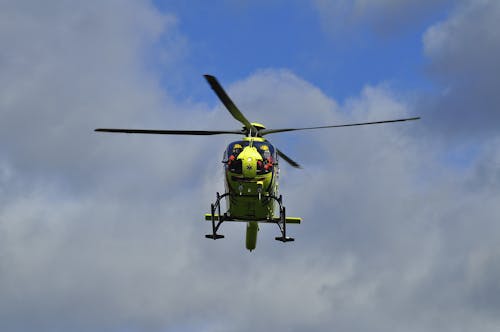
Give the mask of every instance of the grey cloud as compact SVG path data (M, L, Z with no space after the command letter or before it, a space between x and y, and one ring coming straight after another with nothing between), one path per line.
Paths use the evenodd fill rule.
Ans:
M428 71L432 78L436 80L440 86L442 94L433 99L433 103L421 105L432 110L428 113L432 118L430 122L435 124L437 130L453 137L459 137L468 139L490 137L497 133L497 124L500 120L500 99L497 88L500 84L499 78L496 72L497 64L500 57L500 40L497 31L500 14L500 4L496 1L467 1L456 8L447 19L429 28L423 38L425 54L429 57Z
M175 117L174 104L169 114L162 113L168 103L154 78L149 75L142 63L145 50L164 33L168 33L172 18L161 15L148 5L135 2L102 2L70 3L54 1L39 7L34 3L2 3L1 58L0 99L2 152L0 180L1 280L1 329L14 331L45 330L91 330L120 327L155 314L153 309L162 298L152 299L156 282L164 282L170 273L161 262L165 252L176 252L168 261L168 267L177 271L176 258L184 261L181 246L190 228L176 230L172 223L153 224L152 220L174 221L187 212L186 208L151 211L148 207L153 201L158 205L182 191L182 178L195 167L194 159L201 148L176 145L157 139L99 136L91 131L97 126L128 126L155 127ZM152 278L148 271L161 264L162 268ZM152 234L140 234L142 229L155 230L156 240ZM167 233L176 235L165 245ZM166 298L172 290L162 287ZM182 156L182 167L175 163Z

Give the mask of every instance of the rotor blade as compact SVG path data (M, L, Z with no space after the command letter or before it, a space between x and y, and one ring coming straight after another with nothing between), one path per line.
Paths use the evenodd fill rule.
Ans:
M173 135L207 135L230 134L242 134L242 131L234 130L236 131L213 131L191 130L156 130L134 129L126 129L104 128L98 128L93 131L99 132L118 133L141 134L150 134Z
M299 164L286 155L281 151L278 148L277 150L277 154L284 160L292 166L296 168L302 168Z
M205 78L218 97L235 119L242 123L248 130L252 129L253 130L255 129L236 106L227 94L221 85L215 77L211 75L204 75Z
M389 120L369 122L334 125L326 126L295 128L271 129L266 129L259 131L260 135L265 135L275 133L294 131L305 130L319 129L330 128L345 127L356 126L367 125L387 123L408 121L421 119L419 117L411 117L413 118L408 118Z

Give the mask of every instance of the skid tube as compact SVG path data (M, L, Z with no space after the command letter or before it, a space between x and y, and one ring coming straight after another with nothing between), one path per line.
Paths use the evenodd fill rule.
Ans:
M227 214L221 215L221 208L220 203L221 199L231 194L227 192L222 195L220 195L218 191L216 194L216 202L211 205L211 212L212 234L205 235L205 237L215 240L225 237L221 234L217 234L217 232L223 222L227 220L235 220L230 217L228 218ZM277 197L269 194L268 198L273 199L278 203L279 207L280 215L277 221L270 218L264 222L269 223L276 223L280 230L282 236L274 238L275 240L280 241L284 243L294 241L294 238L286 236L286 210L282 203L282 196ZM216 209L218 213L217 217L218 223L215 222L215 213Z
M227 192L222 195L220 195L218 191L216 194L217 198L215 204L211 204L211 214L212 230L212 234L208 234L204 236L207 238L210 238L214 240L222 238L225 236L221 234L217 234L217 231L221 225L223 223L226 216L226 212L222 217L220 210L220 203L221 199L229 195L231 193ZM218 212L218 222L219 223L215 224L215 212L216 208Z
M286 210L282 203L282 196L281 194L278 198L274 196L268 196L271 198L277 201L279 205L280 216L279 221L275 221L278 226L282 235L281 237L276 237L275 240L280 241L284 243L294 241L295 239L291 237L287 237L286 234Z

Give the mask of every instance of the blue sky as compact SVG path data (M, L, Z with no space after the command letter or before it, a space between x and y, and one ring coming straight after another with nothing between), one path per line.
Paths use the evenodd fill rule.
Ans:
M107 331L148 332L188 330L218 331L400 331L417 332L470 331L497 332L500 327L500 225L500 148L499 39L500 2L492 0L442 0L178 1L92 0L84 1L0 1L0 279L0 331ZM247 118L275 128L370 121L422 115L418 122L272 135L272 142L304 167L300 171L284 165L280 169L280 188L288 214L303 217L303 224L288 229L295 243L277 243L278 228L260 227L257 249L250 253L244 248L244 224L223 225L224 240L210 241L204 238L211 226L202 220L217 192L224 191L221 152L235 136L198 137L96 134L93 128L239 129L202 77L206 72L216 75Z
M425 59L422 48L422 35L426 27L444 17L449 10L446 6L425 16L418 22L411 22L390 32L376 33L369 24L352 25L346 21L343 31L332 33L327 31L312 3L304 1L239 2L235 3L227 1L178 3L170 1L155 1L155 5L162 11L176 14L177 20L176 29L190 41L184 64L193 73L211 73L231 82L258 69L273 68L286 68L314 83L329 95L341 101L355 94L366 84L374 85L388 81L402 91L429 88L432 84L425 72ZM185 77L185 85L178 89L182 96L188 96L197 99L200 93L196 88L199 77ZM164 83L169 87L168 78L164 77Z

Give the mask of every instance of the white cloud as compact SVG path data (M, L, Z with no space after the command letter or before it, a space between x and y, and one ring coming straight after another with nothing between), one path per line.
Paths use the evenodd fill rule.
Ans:
M448 65L443 71L447 71L451 74L458 71L466 71L481 65L485 62L490 63L494 59L496 59L499 51L499 35L496 29L498 14L500 10L500 4L496 1L485 1L468 1L456 7L449 17L445 20L436 24L428 29L423 38L425 54L441 65L441 66Z
M446 0L428 0L422 1L412 0L408 1L396 0L385 0L381 1L365 0L348 1L344 0L314 0L313 2L316 9L320 15L323 25L327 31L335 35L340 35L357 27L367 25L378 33L391 36L406 30L410 27L419 22L420 19L431 13L433 9L439 8L450 1Z

